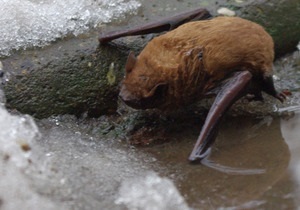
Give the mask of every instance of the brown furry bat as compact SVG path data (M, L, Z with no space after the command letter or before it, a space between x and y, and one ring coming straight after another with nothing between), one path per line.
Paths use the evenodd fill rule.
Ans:
M219 121L229 107L238 99L247 94L252 94L255 100L263 100L261 90L283 102L286 96L282 93L276 93L272 78L272 67L274 56L274 46L272 38L260 25L238 17L219 17L209 20L186 23L167 33L157 37L150 41L136 59L132 52L128 58L126 66L126 76L122 83L120 94L121 99L128 105L134 108L141 109L158 108L164 110L189 104L213 94L218 94L211 108L194 149L188 160L193 161L202 159L215 138ZM129 32L144 34L145 28L141 27L133 30L128 30L125 35L133 35ZM98 39L103 43L113 37L108 34ZM208 13L204 10L198 11L200 18L206 18ZM116 32L114 37L122 32ZM166 26L166 22L160 24Z

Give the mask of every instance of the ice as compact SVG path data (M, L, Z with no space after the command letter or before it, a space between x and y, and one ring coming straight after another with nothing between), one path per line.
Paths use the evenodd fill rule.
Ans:
M173 182L169 179L160 177L155 173L151 172L143 176L137 177L124 181L119 191L119 197L114 201L118 204L124 204L128 209L133 210L188 210L189 208L175 186Z
M32 139L39 135L38 129L33 120L30 116L26 115L22 116L14 116L10 114L0 105L0 143L1 145L0 150L1 154L4 159L8 159L9 161L14 163L18 167L23 167L27 166L28 162L29 162L30 150L32 143Z
M129 192L130 203L125 203L129 210L133 206L140 205L140 209L187 209L186 204L170 179L160 177L149 167L157 162L153 157L111 138L105 139L100 132L104 119L92 119L81 122L75 117L69 115L54 117L36 122L28 115L14 116L1 106L0 113L0 125L2 129L0 133L1 140L0 149L0 165L1 169L0 176L0 209L78 209L110 209L114 210L125 209L120 196L120 204L115 203L119 188L124 200L124 192ZM139 188L140 197L136 200L137 196L134 192L134 186L130 186L130 179L141 176L135 186ZM23 150L20 141L29 145L30 150Z
M58 209L72 209L76 210L105 209L119 210L124 209L124 205L129 209L153 210L158 209L162 210L175 209L188 209L187 205L171 180L157 175L151 168L151 164L156 164L157 160L151 156L122 143L111 137L104 139L100 131L105 123L105 118L91 119L81 122L74 116L59 116L37 121L27 115L13 115L4 108L5 99L0 106L0 210L29 209L35 210L43 209L47 210Z
M42 120L39 124L40 131L43 135L39 143L43 149L47 162L46 167L51 169L52 173L49 174L51 182L38 186L37 189L41 194L48 194L55 191L55 195L49 195L55 199L58 198L68 204L69 209L123 209L114 203L115 196L121 182L132 177L137 176L149 169L144 163L151 158L129 148L112 141L103 139L99 133L101 121L99 119L87 124L78 123L75 117L71 116L61 116L54 118L46 119ZM87 132L91 130L92 134Z
M129 14L135 14L140 5L139 1L133 0L0 0L0 57L4 55L9 55L12 49L17 49L35 46L42 46L58 38L64 37L68 34L78 35L92 28L96 27L100 24L122 19Z
M0 209L6 210L23 209L57 209L57 207L50 201L46 198L40 196L33 189L29 180L28 173L36 171L35 162L31 159L32 147L34 147L33 142L35 138L39 136L39 132L36 125L30 116L14 116L12 115L0 105L0 180Z
M101 119L91 119L80 123L76 117L67 115L41 120L37 122L31 117L27 115L12 115L0 104L0 206L0 210L29 209L106 209L111 209L115 210L124 209L124 205L131 209L189 209L171 180L159 177L150 167L151 163L155 163L156 159L135 149L112 140L112 138L104 139L101 133ZM115 201L119 191L118 202Z
M55 204L46 198L41 196L33 189L29 180L26 174L12 163L10 163L2 159L1 158L0 163L1 170L0 175L0 208L2 210L6 210L27 209L36 210L43 209L47 210L54 209L52 210L59 209Z

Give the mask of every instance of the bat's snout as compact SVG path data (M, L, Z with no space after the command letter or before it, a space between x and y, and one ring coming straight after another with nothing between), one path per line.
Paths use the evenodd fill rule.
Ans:
M142 109L142 104L140 99L134 95L123 86L122 87L120 91L119 96L119 97L126 105L131 107L135 109Z

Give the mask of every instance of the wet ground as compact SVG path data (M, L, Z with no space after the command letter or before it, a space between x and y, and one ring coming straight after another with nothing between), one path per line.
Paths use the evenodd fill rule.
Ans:
M129 179L142 179L154 171L162 177L166 177L173 181L175 185L190 207L197 209L286 209L297 209L298 205L299 190L299 137L300 116L299 112L288 119L268 116L262 118L242 117L228 117L222 126L216 143L213 148L212 153L205 165L192 165L187 162L187 157L192 148L199 131L200 125L186 122L186 126L167 134L170 141L153 146L133 147L118 138L103 138L100 127L101 123L93 120L89 120L80 123L71 116L45 120L38 123L42 136L38 144L43 152L46 163L45 167L52 171L48 173L49 181L43 184L35 183L38 192L65 207L77 209L91 209L98 207L109 209L124 209L114 203L119 197L120 186ZM141 191L148 190L142 187Z

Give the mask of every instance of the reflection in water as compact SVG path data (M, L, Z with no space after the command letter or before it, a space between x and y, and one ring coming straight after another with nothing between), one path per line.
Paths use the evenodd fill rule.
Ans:
M266 170L264 169L254 169L238 168L222 165L218 163L215 163L215 162L208 159L209 157L202 159L201 163L206 166L221 172L232 175L249 175L262 174L266 172Z
M282 134L285 139L285 140L289 147L291 155L291 159L289 165L289 169L292 173L295 182L296 182L295 186L295 202L296 206L300 206L300 199L299 201L300 193L300 143L299 139L300 133L299 127L300 129L300 106L298 106L298 111L297 111L294 106L293 108L296 112L294 116L292 118L288 119L282 119L281 122L281 126Z
M188 164L187 157L197 137L199 124L192 125L187 123L170 124L173 128L169 127L167 135L169 139L173 139L171 142L141 149L147 153L153 155L160 163L163 168L154 168L154 171L159 171L159 174L173 179L181 194L185 196L190 206L195 209L246 209L259 207L267 205L269 202L268 198L261 197L284 176L288 165L290 156L288 148L280 132L280 122L278 118L266 117L260 119L249 117L238 117L224 120L217 139L212 149L209 159L205 163L208 167L201 165L192 165Z

